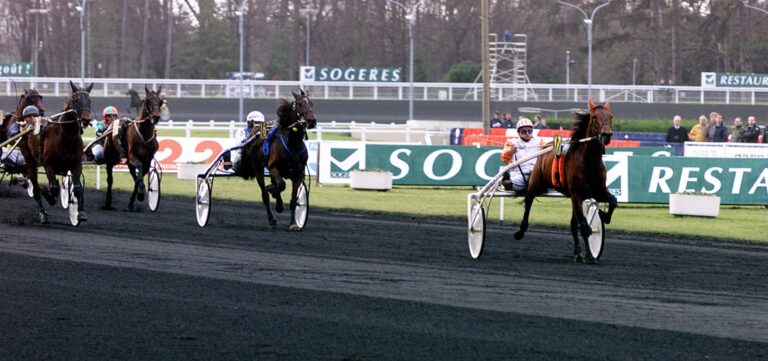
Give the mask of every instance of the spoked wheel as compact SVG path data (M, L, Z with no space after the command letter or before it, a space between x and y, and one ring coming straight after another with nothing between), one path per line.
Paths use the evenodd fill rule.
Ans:
M297 205L295 211L295 220L296 224L299 228L299 230L303 229L306 224L308 218L309 204L309 194L306 187L306 185L303 181L299 186L297 192Z
M80 224L78 206L78 202L77 197L73 194L74 186L71 181L71 177L68 174L67 179L70 179L68 183L68 187L60 192L60 194L67 194L66 198L68 199L67 207L69 215L70 222L73 226L77 226Z
M148 189L147 198L149 207L152 212L156 211L159 205L160 197L160 176L155 167L151 167L149 171L148 176Z
M34 196L34 191L32 183L30 179L26 178L25 179L23 187L25 187L30 198Z
M211 201L212 185L212 178L207 178L203 179L197 178L198 185L196 191L196 202L195 204L197 221L200 227L205 227L209 221Z
M599 215L599 209L598 202L591 198L583 201L582 204L582 210L590 227L592 232L591 234L585 243L592 257L596 262L601 256L603 251L603 247L605 239L604 226L602 219Z
M486 222L485 213L482 203L475 200L473 200L471 205L468 210L468 243L470 255L474 259L478 259L482 254L484 246Z
M60 185L61 185L60 189L59 194L60 201L62 208L67 209L70 204L69 199L71 194L70 194L69 190L72 185L72 177L71 172L68 171L66 175L61 178Z

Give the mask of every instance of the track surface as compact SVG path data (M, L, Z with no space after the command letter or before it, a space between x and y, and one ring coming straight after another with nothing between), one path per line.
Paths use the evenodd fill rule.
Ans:
M217 201L215 190L212 217L207 228L197 227L192 198L162 198L159 212L124 213L98 210L104 194L87 192L89 221L77 228L66 225L66 212L59 207L49 209L53 225L33 224L35 206L18 187L8 192L5 184L0 202L0 360L60 359L101 360L280 359L359 360L380 359L621 359L694 359L731 360L768 358L768 247L697 240L649 239L611 234L610 229L601 265L573 264L568 233L532 230L523 241L512 241L509 226L491 225L485 256L477 262L468 256L465 223L404 217L356 215L311 209L307 228L301 233L287 232L287 215L281 215L278 231L268 231L261 204ZM115 205L126 205L127 195L117 194Z

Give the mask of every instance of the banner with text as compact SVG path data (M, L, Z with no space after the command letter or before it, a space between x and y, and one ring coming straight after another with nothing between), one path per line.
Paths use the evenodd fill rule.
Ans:
M398 82L402 81L400 68L368 68L346 67L328 67L300 66L300 82L327 81L350 82Z
M768 205L768 159L735 159L670 157L662 151L657 154L662 156L631 155L626 152L619 152L602 157L607 169L607 186L620 202L645 203L668 203L668 194L679 192L695 192L719 194L722 204L741 204ZM455 186L459 185L478 186L483 185L495 175L503 165L499 158L502 149L495 147L467 147L412 145L367 144L356 142L323 142L319 156L319 183L349 184L349 172L356 169L384 169L393 172L393 183L397 185L436 185Z
M747 88L764 88L768 87L768 74L740 73L727 73L701 72L701 88L722 88L726 87Z
M29 77L33 76L33 63L19 62L13 63L0 63L0 77Z

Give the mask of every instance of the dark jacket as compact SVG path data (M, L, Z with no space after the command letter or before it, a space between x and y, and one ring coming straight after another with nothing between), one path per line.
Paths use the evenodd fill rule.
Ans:
M753 125L749 125L745 128L743 133L742 136L742 142L749 143L757 143L760 131L759 125L755 124Z
M504 125L502 119L492 118L490 121L490 127L493 128L500 128L504 127Z
M681 126L677 129L673 126L668 129L666 137L666 142L671 143L681 143L689 140L688 135L688 129Z
M709 139L710 142L727 142L729 134L726 126L721 124L713 123L708 129Z

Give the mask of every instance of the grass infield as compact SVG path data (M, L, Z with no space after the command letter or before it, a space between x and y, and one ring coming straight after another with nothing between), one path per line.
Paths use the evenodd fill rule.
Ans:
M656 234L713 239L727 239L766 243L765 227L768 222L768 209L762 206L722 206L718 218L684 217L670 215L667 205L620 204L614 214L612 225L607 226L608 231L621 231L629 233ZM352 190L345 186L318 185L312 182L311 187L310 206L324 209L372 213L388 213L411 216L452 219L460 226L466 225L466 195L474 190L469 187L398 187L386 192ZM570 200L557 198L542 198L533 204L530 222L532 230L540 226L568 229L570 220ZM258 187L255 181L246 181L239 178L220 178L215 181L213 199L227 199L253 202L255 207L262 207ZM167 173L162 177L160 213L162 210L162 196L172 195L194 197L194 180L178 180L175 174ZM522 199L512 199L506 198L504 213L505 227L514 230L523 213ZM115 191L131 191L133 186L130 176L125 172L115 173ZM85 166L86 188L95 189L95 166ZM489 224L499 224L499 203L496 199L492 204L488 217ZM124 207L128 203L127 195L117 195L114 201L115 207ZM96 209L105 199L99 197L90 199L88 208ZM101 190L106 190L106 170L101 166ZM456 234L457 239L465 240L465 234ZM194 212L191 206L188 217L193 218ZM286 191L283 198L288 201L290 194Z

